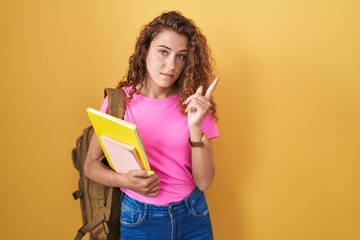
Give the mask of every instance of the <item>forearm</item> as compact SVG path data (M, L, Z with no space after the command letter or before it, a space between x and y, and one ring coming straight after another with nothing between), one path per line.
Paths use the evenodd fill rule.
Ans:
M97 138L94 134L91 140L84 167L84 172L87 177L94 181L99 183L103 185L114 187L118 187L122 185L122 179L124 178L123 174L117 173L106 167L98 160L104 155L99 142Z
M215 173L215 169L213 157L213 153L212 144L209 139L208 144L205 148L199 147L192 147L191 150L192 172L193 178L196 185L200 190L205 190L211 186ZM195 130L190 130L190 140L198 142L201 138L201 131L199 128Z
M92 160L87 164L85 164L84 171L86 176L90 179L103 185L109 186L112 187L119 187L123 185L122 181L120 180L123 178L123 174L117 173L112 170L105 167L100 161L96 160Z

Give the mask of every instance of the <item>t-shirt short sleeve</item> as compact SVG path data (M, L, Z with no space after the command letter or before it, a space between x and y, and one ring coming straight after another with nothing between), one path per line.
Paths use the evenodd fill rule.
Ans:
M108 113L108 97L105 97L105 98L100 108L100 111L104 113Z
M211 114L207 114L203 119L201 123L201 126L202 132L206 133L209 139L211 139L215 138L219 136L219 132L214 118Z

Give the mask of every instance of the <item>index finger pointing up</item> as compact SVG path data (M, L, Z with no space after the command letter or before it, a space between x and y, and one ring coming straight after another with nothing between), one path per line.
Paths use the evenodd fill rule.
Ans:
M218 82L220 78L218 77L214 79L214 80L209 87L206 92L205 97L206 98L209 100L210 100Z

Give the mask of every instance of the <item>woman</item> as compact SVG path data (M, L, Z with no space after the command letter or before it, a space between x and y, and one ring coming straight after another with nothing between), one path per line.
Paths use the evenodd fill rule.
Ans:
M128 96L124 119L137 125L152 169L156 173L151 175L146 170L132 170L123 175L104 168L97 160L104 154L95 135L92 138L85 165L85 174L93 180L105 185L121 188L124 193L122 201L121 218L121 239L213 239L210 217L203 191L211 185L215 172L211 140L219 135L215 121L216 108L211 96L219 79L209 83L213 78L210 51L207 45L206 39L192 21L184 17L180 12L166 12L157 17L142 29L136 43L134 54L130 57L128 72L118 87L125 89ZM102 112L107 112L108 103L106 98L101 108Z

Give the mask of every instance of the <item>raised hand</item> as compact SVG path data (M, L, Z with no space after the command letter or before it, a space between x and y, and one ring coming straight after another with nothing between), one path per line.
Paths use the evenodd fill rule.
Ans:
M218 83L219 79L220 78L216 78L211 84L204 95L203 94L203 86L200 86L193 95L189 96L182 104L187 105L186 111L188 114L188 123L189 127L195 126L199 126L203 117L204 117L210 108L211 107L211 103L210 101L213 93Z

